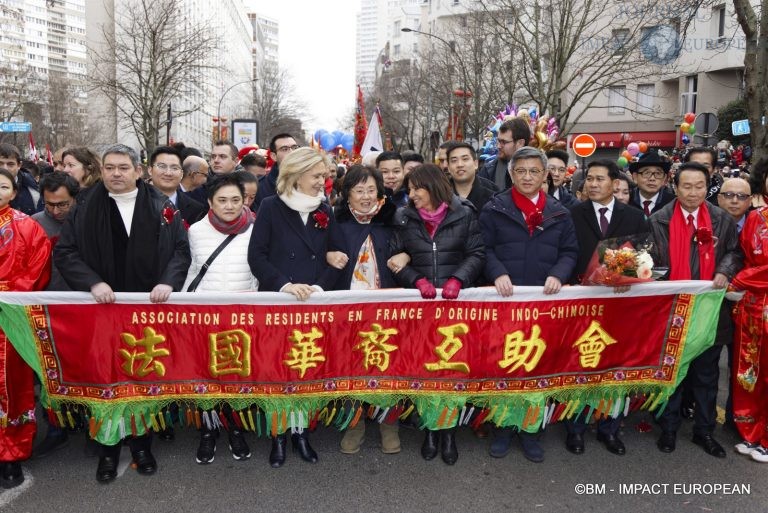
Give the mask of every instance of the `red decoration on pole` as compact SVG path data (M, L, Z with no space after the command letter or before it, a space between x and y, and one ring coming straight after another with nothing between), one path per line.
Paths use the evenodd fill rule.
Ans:
M365 114L362 89L358 83L357 90L358 88L357 97L357 104L355 118L354 137L354 141L352 153L352 158L356 158L360 157L361 149L367 133L368 127Z

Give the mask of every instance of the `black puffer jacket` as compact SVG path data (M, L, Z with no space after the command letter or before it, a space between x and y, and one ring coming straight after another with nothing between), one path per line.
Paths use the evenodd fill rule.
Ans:
M405 287L413 287L415 282L424 276L437 287L441 287L448 278L454 277L460 280L464 288L476 285L481 276L485 261L485 249L475 209L470 202L454 196L447 215L435 233L434 239L430 237L424 223L415 208L409 206L399 209L395 216L395 232L392 254L406 252L411 258L411 262L396 275L396 279Z

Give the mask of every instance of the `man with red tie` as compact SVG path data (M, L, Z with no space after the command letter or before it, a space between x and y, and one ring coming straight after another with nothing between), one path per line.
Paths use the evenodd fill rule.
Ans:
M649 222L654 245L651 251L657 267L669 267L669 280L711 280L715 288L726 288L733 277L743 267L743 254L739 245L736 223L727 212L705 201L709 187L709 172L705 166L692 162L682 165L674 178L678 197L649 218ZM695 403L693 442L701 447L710 455L723 459L726 454L722 447L712 436L716 423L716 400L718 388L719 362L722 345L714 344L692 361L688 370L687 380L692 391ZM676 434L681 422L680 407L682 399L682 385L670 397L666 407L658 421L663 432L656 443L660 451L668 453L675 451Z

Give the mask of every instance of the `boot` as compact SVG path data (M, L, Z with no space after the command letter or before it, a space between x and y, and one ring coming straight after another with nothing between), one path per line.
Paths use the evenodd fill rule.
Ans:
M8 489L16 487L20 485L24 482L24 476L20 462L4 462L0 464L0 486L5 489Z
M421 449L421 454L424 459L428 461L434 459L438 452L438 433L435 431L426 429L425 432L425 437Z
M397 424L389 424L381 422L379 426L381 438L381 449L384 454L396 454L400 452L401 448L399 436L399 428Z
M97 482L108 483L114 480L117 476L117 470L119 463L121 444L119 443L114 446L108 446L100 444L99 459L96 475Z
M318 459L317 453L314 450L309 443L306 429L300 434L296 433L292 434L292 444L294 452L298 452L303 460L310 463L317 463Z
M444 462L449 465L454 465L458 458L458 453L455 438L456 427L451 429L441 430L440 432L441 436L440 440L441 450L441 455Z
M272 467L275 468L281 467L284 463L286 458L286 450L287 438L285 433L284 433L276 437L272 437L272 446L269 458L269 462Z
M344 454L353 454L358 453L363 442L366 428L365 423L365 419L361 418L354 427L348 428L345 432L340 444L340 452Z
M151 451L151 439L149 435L143 435L129 440L129 444L132 455L133 461L139 474L146 475L154 474L157 470L157 463Z

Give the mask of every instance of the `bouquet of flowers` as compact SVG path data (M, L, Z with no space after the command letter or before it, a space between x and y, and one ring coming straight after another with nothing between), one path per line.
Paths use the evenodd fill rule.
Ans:
M654 269L654 263L650 253L651 244L639 238L618 238L614 239L607 239L600 242L588 266L582 281L584 285L620 286L651 281L664 275L665 271L661 269Z

